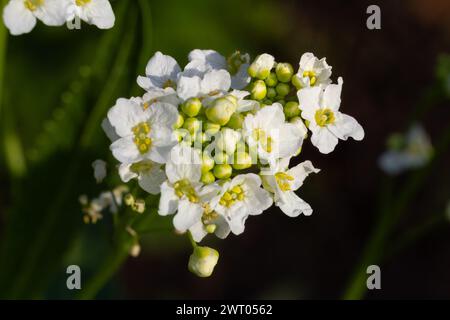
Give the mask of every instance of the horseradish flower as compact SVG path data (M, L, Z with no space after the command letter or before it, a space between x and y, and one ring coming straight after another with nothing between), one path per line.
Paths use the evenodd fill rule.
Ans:
M101 183L103 181L107 174L107 170L106 168L107 164L104 160L98 159L92 163L92 165L94 172L94 178L95 178L97 183Z
M210 185L204 186L200 183L201 173L201 159L198 151L188 146L178 145L173 148L166 166L166 173L168 180L161 185L161 195L158 213L163 216L170 215L176 213L173 222L175 229L180 232L185 232L200 221L204 211L203 202L208 201L219 192L219 188L215 185Z
M176 85L179 73L182 72L178 64L175 59L168 55L165 55L158 51L154 55L149 61L146 67L146 76L140 76L136 79L139 86L148 91L151 89L156 88L162 89L169 88L176 89Z
M390 137L388 144L389 150L382 154L379 160L379 165L383 171L391 175L396 175L408 170L420 168L427 164L432 156L433 150L429 137L421 125L414 124L404 136L403 135L395 134Z
M171 148L175 143L172 136L173 126L178 117L178 113L176 109L173 105L159 102L150 108L144 108L137 102L130 99L124 99L122 98L117 100L116 105L109 110L108 115L108 120L120 138L112 143L110 147L115 158L123 163L131 164L146 160L150 160L159 163L165 163Z
M123 182L127 183L132 179L138 179L138 184L142 189L151 194L156 194L160 193L160 187L162 183L166 180L166 176L164 172L161 168L161 165L152 161L148 160L145 160L131 164L126 164L122 163L119 167L119 174Z
M231 88L241 90L250 82L250 78L247 72L250 58L248 54L242 54L238 51L237 51L227 58L226 58L214 50L205 50L195 49L189 53L189 63L186 65L185 70L195 70L200 74L212 70L225 70L229 72L231 76Z
M115 16L110 3L109 4L109 0L69 0L71 3L67 10L67 21L71 21L77 17L89 24L94 25L101 29L109 29L113 27L115 22Z
M229 90L231 85L231 78L229 73L224 70L210 70L202 75L198 75L190 72L184 73L180 76L177 85L177 93L180 98L184 100L195 97L203 98L207 96L212 97L216 96Z
M313 167L312 163L309 161L305 161L288 170L289 158L284 159L280 160L276 168L270 169L263 169L261 172L261 176L263 180L263 185L265 189L274 194L274 199L275 205L279 207L284 213L290 217L297 217L302 213L307 216L312 214L312 209L309 204L296 195L295 191L301 187L306 177L311 173L318 173L320 170Z
M343 82L342 78L338 78L338 84L331 84L324 87L316 87L305 88L298 91L298 98L300 102L301 114L304 119L309 121L309 129L312 133L311 141L313 145L317 147L321 153L327 154L333 151L339 139L346 140L350 137L358 141L364 139L364 131L360 124L352 117L339 112L341 100L340 96Z
M217 250L207 247L195 246L194 250L189 259L188 267L189 271L200 277L207 277L211 276L219 258L219 254Z
M30 32L36 24L37 18L45 24L49 26L62 26L66 21L66 12L68 4L68 0L10 0L8 4L5 7L3 13L3 18L5 25L9 30L12 35L19 35Z
M261 180L259 176L250 172L249 174L239 174L230 181L226 181L222 186L221 192L210 201L211 209L223 217L227 221L232 233L239 235L244 231L246 219L251 215L258 215L271 206L273 202L269 192L261 188Z
M304 53L300 59L298 72L293 77L292 82L298 89L315 86L326 85L331 83L330 77L332 73L332 67L328 65L325 58L319 59L311 53Z
M282 106L278 103L274 103L273 105L264 107L254 114L249 114L245 117L243 125L244 136L246 137L250 148L256 145L258 156L262 159L268 161L273 164L276 159L292 156L301 146L303 141L304 135L303 131L300 126L286 122Z

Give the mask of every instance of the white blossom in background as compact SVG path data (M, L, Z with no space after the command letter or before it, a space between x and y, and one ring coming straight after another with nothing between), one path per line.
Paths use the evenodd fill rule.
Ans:
M274 204L290 217L312 214L313 208L296 193L302 187L307 176L320 171L307 160L289 168L290 160L300 155L310 131L312 144L325 154L333 151L339 139L344 140L350 137L361 141L365 132L355 119L340 112L342 78L335 84L331 84L331 68L324 59L319 59L309 53L302 56L297 76L289 63L276 61L272 55L264 53L251 62L248 55L236 52L226 58L214 50L195 49L189 53L187 65L183 68L170 56L157 51L147 64L145 75L137 77L137 83L146 91L143 96L118 100L101 124L111 143L111 151L119 163L119 176L125 183L136 179L141 189L150 194L159 194L158 215L172 217L173 227L178 234L187 233L194 248L187 268L200 277L210 277L218 259L218 251L196 245L212 233L222 240L231 234L241 235L249 217L260 215ZM145 214L145 201L128 194L124 202L139 214Z
M107 175L107 164L104 160L98 159L92 163L92 165L94 172L94 177L97 183L101 183Z
M390 138L388 142L389 149L379 157L379 164L380 168L389 175L396 175L406 171L416 169L425 166L429 161L433 153L433 149L429 137L421 125L415 124L408 131L405 135L394 134Z
M303 118L309 122L309 129L312 133L311 141L313 145L317 147L321 153L327 154L333 151L338 143L338 140L346 140L350 137L358 141L364 139L364 131L362 127L354 118L339 111L341 100L341 93L343 81L340 77L337 84L331 84L324 87L313 87L302 89L298 91L298 98L300 102L301 114Z
M115 16L109 0L69 0L70 4L67 9L66 14L66 20L71 21L77 17L89 24L95 25L97 27L101 29L109 29L113 27L115 23Z
M66 21L66 14L69 4L69 0L10 0L3 10L3 20L11 35L19 35L30 32L35 27L37 20L41 20L45 24L49 26L62 26Z

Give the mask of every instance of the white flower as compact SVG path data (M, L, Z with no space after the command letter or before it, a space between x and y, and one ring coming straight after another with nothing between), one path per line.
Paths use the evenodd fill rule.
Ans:
M101 183L103 181L107 174L107 170L106 167L107 163L104 160L98 159L92 163L92 165L94 172L94 178L95 178L97 183Z
M161 168L161 165L152 161L148 160L144 160L139 162L131 164L126 164L122 163L119 167L119 174L123 182L128 182L132 179L137 178L139 186L148 193L152 194L156 194L160 193L160 187L162 183L166 180L166 176L164 172Z
M231 78L229 73L225 70L212 70L208 71L202 75L198 75L189 71L180 75L177 85L177 90L178 96L184 100L195 97L207 97L205 96L213 97L229 91L231 83Z
M78 17L87 23L94 25L101 29L109 29L113 27L115 22L115 16L109 0L70 0L71 4L67 11L67 21L71 21L76 17Z
M293 156L302 145L304 134L300 126L286 122L282 106L278 103L274 103L273 105L264 107L254 114L249 114L245 117L243 127L244 134L250 147L256 146L258 155L261 159L266 160L273 164L276 159Z
M181 70L178 64L175 59L170 56L165 55L158 51L154 55L149 61L146 67L146 76L139 76L137 80L138 85L144 89L148 91L151 89L156 88L162 89L169 88L175 89L179 74Z
M264 79L269 75L271 70L275 65L275 59L272 55L265 53L256 57L254 61L250 66L248 69L248 72L251 77L255 77L260 79Z
M247 72L249 65L249 60L250 58L248 54L241 54L236 52L227 59L216 51L212 50L205 50L195 49L189 53L189 63L186 65L185 70L196 70L199 75L211 70L220 70L222 69L228 71L231 75L231 88L241 90L250 82L250 78Z
M181 232L185 232L196 224L201 221L204 210L203 203L209 200L217 194L219 188L213 184L204 186L200 183L201 173L201 159L198 151L190 147L183 145L177 145L172 150L168 161L166 165L166 173L168 180L161 185L161 194L158 213L163 216L170 215L176 213L173 222L175 229Z
M284 213L290 217L297 217L302 213L307 216L312 214L312 209L309 204L296 195L295 191L302 186L304 179L311 173L317 173L321 170L315 168L310 161L305 161L288 170L289 158L285 158L279 162L276 168L262 170L261 175L265 189L274 194L274 199L275 205L279 207Z
M340 96L343 82L342 78L338 78L338 84L331 84L324 87L315 87L305 88L298 91L298 96L302 112L301 114L304 119L309 121L309 128L312 133L311 141L313 145L317 147L321 153L327 154L333 151L339 140L337 139L346 140L350 137L356 140L362 140L364 137L364 130L354 118L340 112L339 111L341 100Z
M36 24L37 19L41 20L44 24L51 26L60 26L64 24L66 20L66 12L68 4L68 0L11 0L5 7L3 13L3 18L5 25L9 30L12 35L18 35L30 32Z
M293 82L298 88L302 88L330 84L331 82L330 77L332 73L332 67L328 65L325 58L319 59L311 53L304 53L300 59L298 72L294 75Z
M150 107L153 104L157 102L162 102L169 103L175 106L176 106L181 102L177 95L175 90L173 88L169 87L164 89L156 88L152 88L147 91L142 98L142 103L144 108Z
M392 150L389 150L382 154L379 160L379 165L387 174L394 175L399 174L407 170L419 168L427 164L432 155L433 149L429 138L426 132L421 126L416 124L411 127L404 137L397 135L395 135L391 138Z
M108 115L108 120L120 138L112 143L110 147L115 158L123 163L131 164L145 160L150 160L159 163L166 163L168 154L175 143L172 135L173 131L173 126L178 117L178 111L173 105L165 103L158 102L148 108L144 108L134 100L121 98L117 100L116 105L109 110Z
M211 209L223 217L228 222L231 232L238 235L244 231L246 219L251 215L258 215L271 206L273 202L269 192L261 188L261 180L259 176L250 172L249 174L242 174L235 177L230 181L224 183L219 194L210 201Z

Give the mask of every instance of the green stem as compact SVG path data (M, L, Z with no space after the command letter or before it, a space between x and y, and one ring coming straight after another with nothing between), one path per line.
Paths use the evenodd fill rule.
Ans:
M187 234L191 244L194 250L197 246L198 246L194 239L193 238L193 237L190 231L188 231Z
M362 258L357 268L350 281L343 298L350 300L361 299L366 292L366 269L368 265L375 264L380 265L382 261L386 243L392 231L405 209L409 201L416 193L429 174L436 162L447 149L450 143L450 126L445 129L440 141L437 145L435 154L426 167L414 173L410 178L394 204L391 208L384 208L381 213L381 217L375 228L373 233L367 244Z
M103 262L99 267L95 275L91 278L80 292L80 294L76 297L77 299L86 300L95 298L97 294L105 285L110 279L119 269L127 258L128 256L128 252L124 250L117 249L113 249L107 258Z

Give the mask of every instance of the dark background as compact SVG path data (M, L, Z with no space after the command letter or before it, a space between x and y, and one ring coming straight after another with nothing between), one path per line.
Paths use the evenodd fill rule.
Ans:
M420 121L429 133L433 144L437 144L450 123L449 92L444 88L450 77L441 56L450 52L450 2L445 0L385 1L225 1L163 1L148 1L152 12L131 12L123 22L122 40L115 40L108 51L101 48L101 38L119 28L102 32L84 25L81 31L56 30L41 25L28 35L9 39L4 89L3 148L0 176L1 241L0 262L0 296L7 298L71 298L73 294L65 289L65 265L80 264L87 277L101 268L101 261L109 246L107 221L87 226L81 224L81 210L77 202L78 194L85 193L93 196L102 189L94 185L90 164L97 157L108 158L107 140L98 129L94 135L96 142L84 149L79 137L106 84L114 78L108 67L100 67L89 82L79 79L79 66L90 65L96 53L115 54L134 30L137 35L128 58L120 70L118 84L107 90L109 107L117 97L142 93L132 84L138 73L143 73L146 60L157 50L176 57L181 65L192 48L211 48L228 55L236 49L255 55L262 52L272 53L279 61L288 61L296 65L302 53L310 50L333 66L333 79L344 77L342 111L355 117L364 127L366 135L362 142L341 142L331 155L321 155L308 141L303 148L299 161L310 159L322 172L309 177L298 193L315 209L311 217L290 218L274 207L260 216L248 218L244 235L230 237L223 241L210 238L205 242L220 251L220 259L212 277L201 280L187 271L187 263L191 250L187 239L165 231L141 237L142 253L138 258L130 258L98 296L104 298L157 298L204 299L229 298L334 299L342 296L379 218L380 194L388 192L387 213L393 207L416 173L407 173L393 179L387 178L377 166L377 159L384 150L387 137L394 132L402 132L414 121ZM400 209L401 217L377 251L385 259L377 258L371 264L380 264L382 272L382 290L369 292L368 299L415 298L450 298L450 234L449 221L442 219L423 230L434 217L444 217L445 208L450 198L450 154L445 147ZM381 7L381 30L368 30L366 8L371 3ZM388 254L404 238L418 231L417 239ZM132 29L134 13L143 29ZM71 137L67 141L51 140L60 135ZM19 150L9 147L11 139L18 142ZM63 110L62 123L57 113L58 108ZM106 65L109 58L99 59ZM115 9L120 1L112 1ZM20 164L26 162L26 171Z

